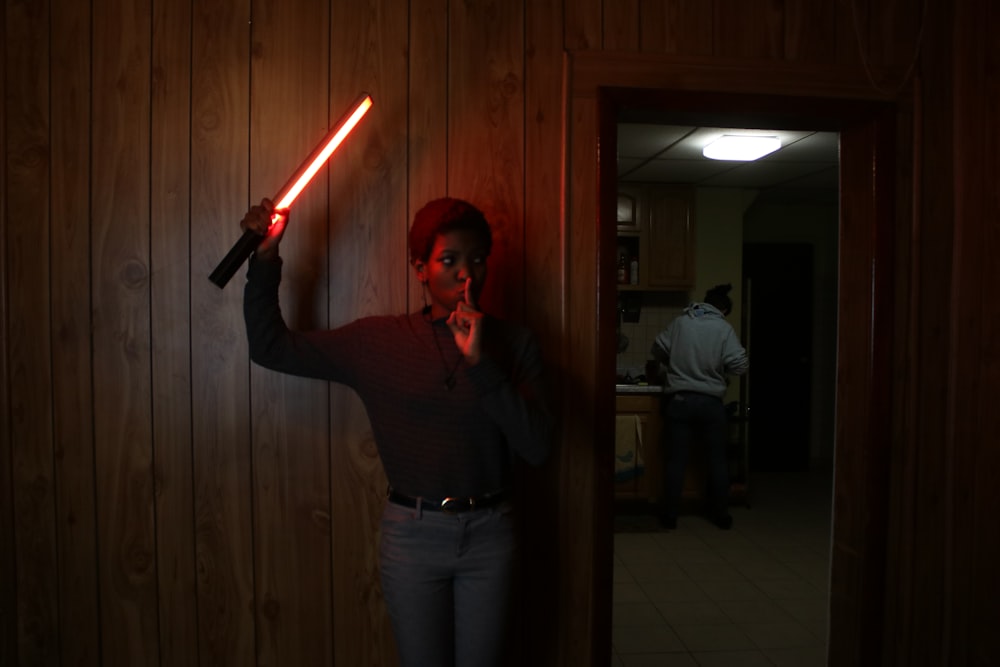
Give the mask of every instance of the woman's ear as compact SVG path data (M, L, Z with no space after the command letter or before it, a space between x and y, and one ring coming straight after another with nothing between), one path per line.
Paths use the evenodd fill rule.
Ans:
M413 261L412 264L416 272L418 279L421 283L425 283L427 279L425 272L425 268L426 266L424 261L418 259Z

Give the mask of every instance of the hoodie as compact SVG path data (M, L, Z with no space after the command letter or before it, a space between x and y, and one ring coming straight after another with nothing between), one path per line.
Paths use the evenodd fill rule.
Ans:
M721 311L708 303L696 302L691 304L663 331L656 336L650 353L667 366L665 392L690 391L724 398L728 384L727 375L742 375L749 368L747 355L734 330Z

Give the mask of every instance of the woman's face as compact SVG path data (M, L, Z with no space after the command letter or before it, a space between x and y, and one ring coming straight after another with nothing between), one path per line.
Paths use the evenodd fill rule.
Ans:
M426 284L430 295L431 315L433 319L446 317L457 308L458 303L468 299L465 293L467 281L471 278L469 298L478 306L478 300L484 286L487 273L487 261L486 246L479 234L469 230L456 230L436 236L428 260L415 262L418 279Z

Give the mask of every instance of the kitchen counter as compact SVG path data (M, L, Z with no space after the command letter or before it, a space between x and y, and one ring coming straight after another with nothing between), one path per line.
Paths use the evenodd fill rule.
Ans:
M635 384L616 384L616 394L622 394L626 393L633 394L658 394L663 392L663 385Z

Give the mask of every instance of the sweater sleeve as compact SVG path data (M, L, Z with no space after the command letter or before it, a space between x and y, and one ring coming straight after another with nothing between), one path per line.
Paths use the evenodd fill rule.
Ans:
M285 323L279 306L278 289L281 278L282 259L263 260L251 255L244 295L244 314L251 360L261 366L276 371L304 377L328 380L351 385L354 379L354 370L348 362L354 355L348 350L342 350L344 336L338 336L336 331L311 331L301 332L290 330Z
M515 453L531 465L542 465L549 455L554 422L546 402L543 384L543 368L540 349L533 335L526 330L520 330L510 341L513 360L509 371L505 371L502 365L487 352L478 365L467 368L466 373L479 395L484 410L495 422L503 432L508 445Z
M743 375L748 369L748 357L734 330L731 329L724 343L723 358L724 368L726 373L732 375Z
M652 345L650 351L651 356L656 360L664 364L669 363L670 353L670 327L658 333L655 337Z

